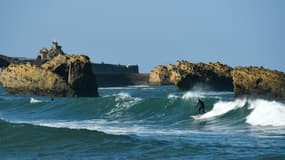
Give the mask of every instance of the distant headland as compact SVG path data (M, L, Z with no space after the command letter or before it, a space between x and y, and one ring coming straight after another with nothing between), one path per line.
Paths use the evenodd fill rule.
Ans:
M285 74L282 72L266 69L262 67L237 67L233 68L227 65L218 62L206 64L204 63L192 63L184 60L179 61L175 64L161 65L156 66L150 73L140 74L138 65L126 65L102 63L92 63L86 55L71 55L64 53L61 46L56 42L52 42L51 48L42 48L35 59L28 59L21 57L11 57L0 55L0 69L1 67L0 81L4 87L10 92L16 94L40 95L51 96L98 96L97 87L111 87L135 85L175 85L181 90L187 90L192 89L198 86L203 89L207 89L221 91L233 91L237 97L242 96L258 97L272 99L285 99Z

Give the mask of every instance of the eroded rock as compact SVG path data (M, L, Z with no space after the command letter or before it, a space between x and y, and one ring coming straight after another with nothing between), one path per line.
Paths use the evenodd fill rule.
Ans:
M285 74L282 72L275 71L267 69L265 69L261 67L237 67L231 72L233 79L234 88L234 92L236 96L246 96L266 98L273 99L285 99Z
M201 86L207 86L215 90L229 90L229 91L233 90L232 80L231 76L231 72L232 68L226 65L219 63L220 62L206 64L204 63L191 63L187 61L181 60L183 61L177 61L176 65L158 66L150 73L150 82L156 81L156 84L162 85L166 83L166 82L172 84L176 85L179 89L183 90L187 90L193 87L198 84L204 84Z
M97 86L96 81L96 77L93 75L90 61L88 57L83 55L71 55L65 54L57 44L53 42L52 48L48 51L52 56L47 59L43 59L46 61L43 63L33 63L11 64L6 68L4 68L0 76L0 81L5 88L12 93L16 94L33 95L56 96L87 96L89 97L98 96Z
M56 74L52 72L38 67L29 63L24 64L12 64L8 67L3 70L0 77L0 80L4 88L8 90L11 94L28 95L36 95L43 96L41 95L50 96L74 96L75 94L71 87L67 84L63 78Z

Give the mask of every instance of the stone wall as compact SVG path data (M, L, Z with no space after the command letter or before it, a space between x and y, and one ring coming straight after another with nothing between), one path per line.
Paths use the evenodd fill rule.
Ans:
M110 73L119 74L119 73L122 74L139 73L139 70L138 65L117 65L113 64L97 63L92 63L92 69L94 74Z
M101 74L95 74L98 87L118 87L134 85L147 85L149 84L148 80L149 78L149 74L113 74L103 73Z

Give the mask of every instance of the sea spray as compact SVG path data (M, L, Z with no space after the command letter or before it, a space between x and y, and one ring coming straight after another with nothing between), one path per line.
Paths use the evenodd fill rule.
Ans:
M201 92L197 92L189 91L185 93L182 97L182 99L186 99L197 98L205 98L205 97Z
M129 94L124 92L120 92L119 94L115 94L112 96L115 96L115 103L116 103L112 110L105 115L111 115L115 117L120 117L121 115L122 114L131 107L135 105L142 100L141 98L133 97Z
M170 94L166 97L168 97L168 99L178 99L180 97L174 94Z

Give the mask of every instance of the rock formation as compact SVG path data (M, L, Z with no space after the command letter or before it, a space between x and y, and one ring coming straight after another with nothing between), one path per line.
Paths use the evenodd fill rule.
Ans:
M61 48L63 47L59 46L57 42L55 40L54 42L53 40L52 45L50 49L44 48L41 49L38 55L37 59L41 60L42 62L43 63L49 60L50 60L58 55L63 55L64 53Z
M192 63L185 61L177 61L176 65L170 64L166 66L160 65L154 68L149 77L149 83L157 85L173 84L182 90L186 90L190 89L195 86L202 84L201 86L208 86L212 89L222 91L234 91L236 97L243 96L247 96L257 98L257 97L269 99L285 99L285 74L282 72L274 71L260 67L240 67L232 68L219 62L206 64L204 63Z
M41 66L43 69L48 70L62 77L66 82L74 91L76 96L98 96L97 89L96 79L92 72L91 64L89 58L89 57L82 55L64 55L60 54L55 57L49 61L48 61Z
M161 85L166 84L175 84L179 89L183 90L187 90L198 84L205 84L212 89L217 90L227 90L231 91L233 88L232 83L231 72L232 68L226 65L224 65L218 62L216 63L211 63L207 64L201 63L192 63L185 61L177 61L176 65L158 66L150 73L150 77L149 81L153 84L157 84Z
M153 85L166 85L173 84L170 82L169 73L170 75L169 71L166 66L160 65L154 68L149 76L149 83Z
M44 59L46 62L41 65L39 64L36 65L31 63L17 64L11 64L6 68L2 72L0 76L0 81L4 87L10 92L16 94L32 95L55 96L98 96L96 81L96 79L92 72L91 64L89 58L83 55L69 55L62 52L56 52L60 54L54 54L56 49L57 44L53 43L52 47L47 54L51 53L51 55L47 55L51 59Z
M234 92L236 96L245 96L249 95L252 97L257 97L273 99L285 99L285 74L281 72L265 69L261 67L236 67L232 72L233 81L234 87Z
M26 95L31 95L62 96L70 96L74 95L74 91L67 84L63 78L56 74L50 71L41 68L36 66L29 63L24 64L13 64L9 65L9 67L4 69L1 74L0 80L4 88L6 88L9 92L13 94Z

